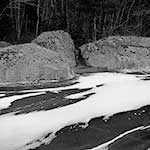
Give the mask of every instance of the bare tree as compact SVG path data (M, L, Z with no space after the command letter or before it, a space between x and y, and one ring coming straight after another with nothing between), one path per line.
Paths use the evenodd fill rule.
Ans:
M40 17L40 0L38 0L37 9L37 17L36 30L36 37L38 35L39 29Z

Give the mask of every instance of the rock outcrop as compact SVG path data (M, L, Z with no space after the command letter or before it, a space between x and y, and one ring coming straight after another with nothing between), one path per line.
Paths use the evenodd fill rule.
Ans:
M41 81L63 80L72 78L74 77L74 73L70 66L66 61L66 57L62 57L62 55L58 53L37 45L33 43L28 43L30 44L23 44L11 46L3 48L0 48L0 83L33 83Z
M142 71L146 72L150 72L150 38L141 37L127 36L112 36L105 39L99 40L91 43L85 44L80 47L81 53L85 61L88 66L103 68L107 70L121 71L130 72L142 72Z
M72 67L74 67L76 65L75 56L74 51L75 53L75 47L73 41L71 37L68 33L61 30L57 30L59 31L54 31L44 32L37 37L37 38L32 41L32 43L34 43L46 48L52 50L56 52L58 52L63 55L67 58L67 60Z
M3 47L11 46L11 44L5 41L0 41L0 48Z

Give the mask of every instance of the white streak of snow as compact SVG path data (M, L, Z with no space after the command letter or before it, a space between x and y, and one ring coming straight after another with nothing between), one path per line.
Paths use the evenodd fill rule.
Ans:
M84 98L84 96L93 92L95 91L91 89L92 90L90 90L83 92L75 94L70 95L65 97L65 98L70 99Z
M5 94L0 94L0 98L1 97L5 96Z
M40 95L45 93L46 92L42 92L38 93L33 93L21 95L16 95L3 98L0 98L0 110L8 107L12 104L10 103L19 99L26 98L31 96L35 96Z
M91 149L86 149L89 150L102 150L106 148L111 144L125 136L139 130L144 130L150 128L150 126L143 127L145 126L141 126L139 127L138 127L134 129L127 131L123 133L111 140L98 146Z

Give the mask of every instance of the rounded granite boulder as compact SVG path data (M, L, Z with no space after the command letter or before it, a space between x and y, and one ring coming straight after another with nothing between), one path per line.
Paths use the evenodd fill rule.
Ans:
M57 30L59 31L50 31L41 33L37 38L32 41L32 43L34 43L41 46L42 47L44 47L51 50L59 53L63 55L67 58L67 62L69 62L69 64L73 67L75 67L76 63L75 58L75 47L72 39L69 33L66 32L62 30Z
M90 66L98 68L106 68L106 70L111 70L123 72L150 72L150 38L141 37L127 36L111 36L111 37L86 44L85 44L80 47L81 53L87 65Z
M61 57L63 56L61 54L37 45L33 43L27 43L29 44L25 44L15 45L3 48L0 48L0 83L32 83L42 81L64 80L73 78L75 76L74 72L70 66L67 62L65 57Z

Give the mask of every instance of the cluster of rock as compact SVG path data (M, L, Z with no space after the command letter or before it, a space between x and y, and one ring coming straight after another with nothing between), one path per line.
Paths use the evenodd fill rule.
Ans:
M31 42L26 44L12 45L6 42L2 41L0 43L0 83L32 83L42 81L48 81L57 80L57 81L69 79L76 77L74 72L76 64L75 56L76 50L71 36L67 33L61 30L58 31L44 32ZM129 36L112 36L105 39L98 40L91 43L85 44L79 47L82 56L87 66L90 66L94 68L98 68L105 69L109 71L128 72L150 72L150 38L139 37Z
M8 46L3 48L0 48L0 83L34 83L42 81L54 81L70 79L74 77L75 75L74 71L75 61L74 52L75 48L72 40L69 34L63 31L55 31L51 32L47 32L43 33L38 37L31 43Z
M91 43L85 44L80 47L81 53L85 61L88 66L103 68L107 69L109 71L118 71L123 72L121 71L128 72L150 72L150 38L143 37L125 36L112 36L105 39L99 40Z

